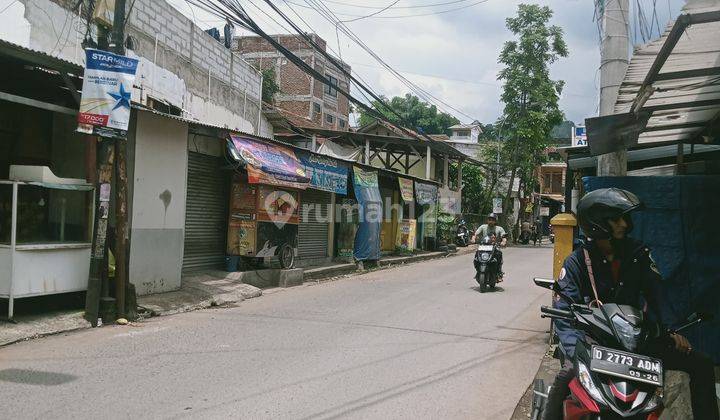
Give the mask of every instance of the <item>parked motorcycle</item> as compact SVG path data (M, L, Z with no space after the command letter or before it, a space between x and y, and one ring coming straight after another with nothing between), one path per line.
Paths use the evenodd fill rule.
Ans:
M661 360L642 354L645 344L659 333L659 325L643 319L643 313L630 305L606 304L597 307L572 303L569 311L545 306L541 307L542 317L569 321L585 333L585 338L577 341L574 359L576 375L569 384L570 394L564 401L565 419L658 419L662 411L663 379L663 366ZM546 402L548 390L542 380L537 380L534 385L532 419L540 418ZM536 278L534 284L555 291L562 300L573 301L564 296L554 281ZM708 319L707 315L693 314L686 324L670 332L678 332ZM560 351L562 360L565 354Z
M458 225L456 231L456 245L463 247L468 246L470 239L470 231L466 224L464 220L461 220Z
M550 242L553 243L555 242L555 236L554 231L552 225L550 227L549 236Z
M531 241L532 237L531 231L525 230L523 231L522 231L518 239L521 244L526 245Z
M488 289L493 290L500 274L499 270L498 257L499 250L497 242L494 235L484 237L480 242L474 258L474 265L476 272L475 278L480 287L480 291L484 294Z

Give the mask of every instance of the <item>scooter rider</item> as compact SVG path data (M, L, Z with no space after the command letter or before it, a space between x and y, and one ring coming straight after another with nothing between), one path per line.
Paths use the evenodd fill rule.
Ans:
M588 193L579 202L577 207L578 221L588 240L567 258L559 275L558 284L564 295L572 299L577 303L598 304L613 302L643 308L658 321L656 287L662 279L648 249L641 243L626 236L633 228L629 213L641 208L642 204L633 193L621 189L607 188ZM689 372L693 415L695 419L715 420L719 419L715 393L714 363L705 355L693 350L686 338L676 334L662 337L648 350L649 355L660 358L667 369ZM549 394L543 416L544 419L563 419L563 402L569 391L569 384L575 374L572 358L577 340L584 334L566 321L555 320L555 329L567 358L565 364L557 376ZM570 304L556 295L554 307L567 310Z
M492 236L493 234L498 242L499 240L499 247L505 247L507 243L507 236L505 231L502 227L497 225L497 218L494 213L490 213L487 217L486 224L481 225L475 232L473 236L473 243L477 240L481 240L487 236ZM503 281L504 273L502 270L503 260L502 252L498 248L497 255L499 275L498 282Z

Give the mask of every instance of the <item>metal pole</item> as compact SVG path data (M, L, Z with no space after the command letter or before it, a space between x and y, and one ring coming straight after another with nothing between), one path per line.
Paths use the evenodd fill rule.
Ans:
M606 0L602 24L604 28L601 49L600 82L600 116L613 114L620 87L627 69L630 42L629 37L629 27L630 13L628 0ZM619 151L599 156L598 157L597 176L625 176L627 169L627 151L624 149Z
M426 149L426 179L432 179L430 178L431 166L431 160L432 158L430 146L428 145Z

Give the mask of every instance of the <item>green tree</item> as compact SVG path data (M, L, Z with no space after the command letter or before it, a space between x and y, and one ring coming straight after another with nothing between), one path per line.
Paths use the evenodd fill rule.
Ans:
M269 68L261 71L263 77L262 82L262 101L270 104L274 103L274 95L280 91L279 86L276 81L276 74L274 68Z
M504 67L497 77L504 83L501 99L504 104L503 117L503 135L501 158L509 165L498 169L510 171L509 182L503 205L503 223L509 227L512 223L508 214L511 208L511 197L512 187L516 177L520 178L520 189L527 189L534 185L534 169L542 160L544 150L550 143L550 135L552 128L563 121L563 114L558 105L558 101L564 85L564 81L555 81L550 78L549 67L561 57L566 57L568 53L561 27L548 24L554 13L548 6L521 4L516 17L506 19L506 27L515 35L515 39L505 43L498 60Z
M465 163L462 166L462 212L478 214L483 213L485 208L489 206L485 185L485 168ZM457 178L457 164L449 165L449 178L453 184Z
M400 118L381 104L376 101L372 101L372 107L383 115L394 124L399 125L429 134L450 134L448 128L453 125L461 123L458 119L449 114L438 111L436 106L422 101L416 96L407 93L404 97L397 96L388 101L386 97L381 98L394 110L403 118ZM375 121L376 118L359 108L360 116L359 122L361 126L367 125Z

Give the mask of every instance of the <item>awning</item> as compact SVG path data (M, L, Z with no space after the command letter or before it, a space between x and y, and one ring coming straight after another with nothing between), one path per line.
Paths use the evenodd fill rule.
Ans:
M296 156L294 150L280 145L262 142L230 133L228 145L231 155L237 160L246 164L249 183L274 185L300 189L305 189L309 186L310 180L303 166Z
M634 162L645 162L676 157L678 153L678 145L664 145L662 146L641 148L628 151L627 156L628 167L632 168ZM596 168L598 159L597 156L593 156L586 147L582 150L575 148L577 150L568 151L568 166L570 170L574 170L586 168ZM711 153L713 152L720 153L720 145L692 145L686 144L682 146L685 159L690 160L696 155Z
M614 115L587 119L588 141L592 156L635 146L686 143L717 143L720 118L720 5L708 7L708 3L690 0L677 20L669 25L662 37L637 49L634 54L620 88Z

